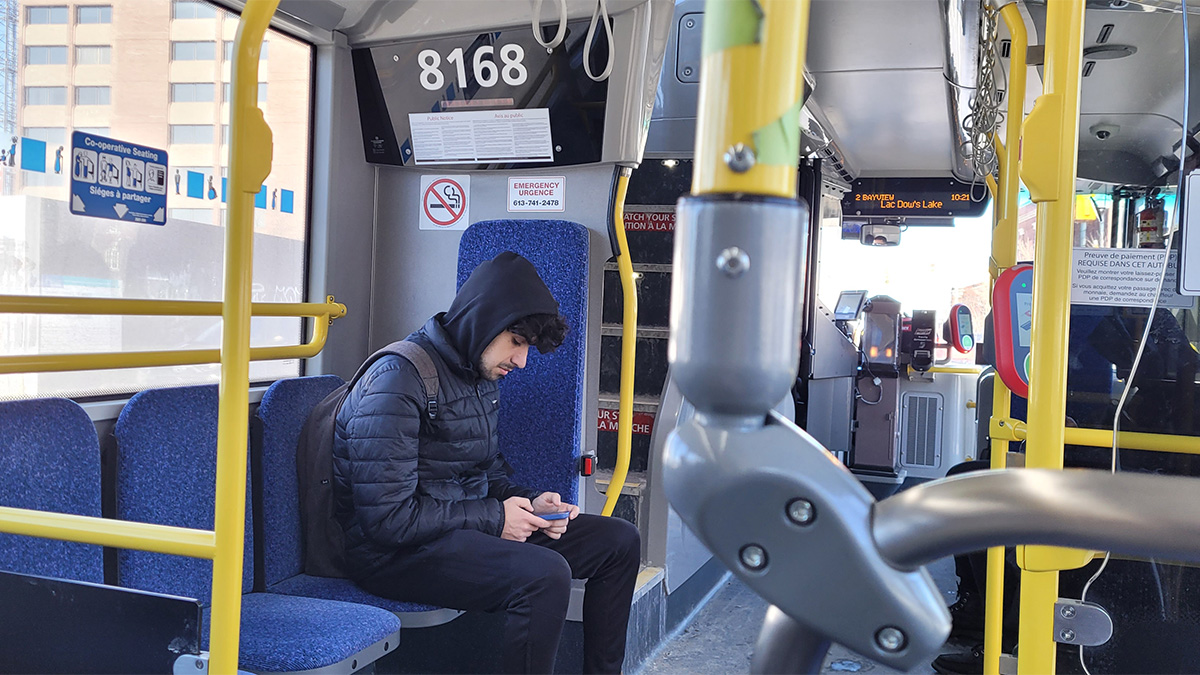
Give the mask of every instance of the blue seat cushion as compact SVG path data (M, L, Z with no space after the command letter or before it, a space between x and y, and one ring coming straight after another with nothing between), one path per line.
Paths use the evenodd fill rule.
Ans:
M375 606L393 612L406 613L423 612L441 609L440 607L418 603L397 601L373 595L359 587L350 580L318 577L301 574L288 579L267 588L268 592L357 603Z
M0 402L0 506L97 517L101 517L101 483L100 450L96 430L86 412L71 400L51 399ZM0 534L0 569L28 574L103 583L103 559L101 546L6 534Z
M269 586L303 572L303 557L296 458L300 436L312 408L344 382L335 375L282 379L271 385L264 394L257 412L262 431L259 447L262 471L261 492L263 522L259 531L262 537L264 585Z
M578 504L578 459L582 448L584 373L586 350L589 243L588 230L580 224L558 220L492 220L473 223L460 239L457 280L459 288L479 264L507 250L528 258L560 305L560 313L570 326L562 346L549 354L530 353L526 368L508 375L500 383L501 396L498 431L500 450L514 469L514 481L521 486L558 492L565 501Z
M401 622L393 613L378 608L341 602L266 593L253 593L242 596L239 668L257 672L292 672L322 668L339 662L356 654L399 630ZM202 650L209 650L210 608L205 608L202 617Z

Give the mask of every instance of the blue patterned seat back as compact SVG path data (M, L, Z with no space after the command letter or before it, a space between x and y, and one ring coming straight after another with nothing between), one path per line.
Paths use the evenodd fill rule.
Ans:
M460 241L457 281L459 288L479 264L507 250L529 259L558 302L570 329L562 346L550 354L541 355L531 348L526 368L506 376L502 381L499 432L501 451L515 470L514 479L519 485L558 492L567 502L578 503L578 459L581 453L588 284L589 239L587 229L578 223L556 220L494 220L477 222L468 228Z
M64 398L0 402L0 506L101 517L101 474L100 451L96 430L87 414L74 402ZM98 583L103 583L103 554L100 546L0 533L0 570Z
M134 395L120 413L114 432L117 443L117 517L126 520L208 530L213 530L214 520L218 400L217 384L186 387L147 390ZM210 601L212 563L207 560L122 549L118 559L118 579L121 586L194 598L207 605ZM253 550L250 524L251 510L247 505L243 573L243 592L248 592L252 584Z
M267 587L303 573L303 559L296 458L297 448L302 430L313 407L344 382L336 374L280 380L272 384L264 394L256 414L261 424L261 436L258 450L261 454L262 479L261 492L263 521L259 533L262 538L265 582Z

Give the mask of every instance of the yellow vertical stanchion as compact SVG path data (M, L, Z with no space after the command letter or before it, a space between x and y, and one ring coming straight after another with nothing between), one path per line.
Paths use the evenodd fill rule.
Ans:
M606 495L602 515L611 517L626 480L631 457L636 351L636 336L638 308L636 288L634 284L632 262L624 224L623 213L631 170L623 166L619 171L612 214L614 229L619 250L617 259L623 295L622 351L618 419L618 446L617 461Z
M719 29L703 31L703 76L700 85L692 194L743 193L796 198L799 133L798 115L803 103L803 65L806 52L809 0L710 0L705 5L706 25L718 25ZM737 172L722 158L728 149L739 146L753 151L757 160L748 170Z
M270 170L273 148L271 131L257 105L259 55L263 37L280 0L250 0L245 6L235 37L233 72L231 80L229 188L225 246L219 420L216 474L215 535L217 547L213 565L210 673L236 673L238 663L245 513L247 455L249 334L250 330L254 200Z
M999 154L1000 182L994 206L996 219L992 242L991 277L993 285L1000 272L1015 265L1018 213L1020 135L1027 76L1026 68L1027 30L1016 3L1009 3L999 10L1011 38L1009 82L1006 121L1006 140ZM988 548L985 600L984 675L999 675L999 661L1002 647L1004 580L1004 547ZM999 376L993 376L993 417L1004 419L1011 415L1011 394ZM1001 439L992 439L990 468L1006 469L1009 441Z
M1045 72L1045 93L1039 97L1024 126L1021 176L1038 206L1036 241L1026 466L1062 470L1064 433L1071 255L1071 240L1078 145L1080 70L1084 0L1056 0L1047 4ZM1018 673L1043 675L1055 672L1056 651L1053 633L1054 604L1058 593L1058 571L1083 565L1089 553L1071 550L1030 546L1017 549L1022 570Z

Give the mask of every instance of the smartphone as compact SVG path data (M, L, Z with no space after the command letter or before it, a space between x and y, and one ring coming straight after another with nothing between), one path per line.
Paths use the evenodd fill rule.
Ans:
M562 512L558 512L541 514L535 513L535 515L545 520L552 521L566 519L570 516L570 511L564 511Z

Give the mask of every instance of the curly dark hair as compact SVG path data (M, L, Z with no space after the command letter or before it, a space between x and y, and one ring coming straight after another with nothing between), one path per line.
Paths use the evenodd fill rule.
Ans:
M560 315L543 313L526 316L511 325L507 330L523 338L531 345L537 347L538 351L543 354L551 352L562 344L569 327L564 318Z

